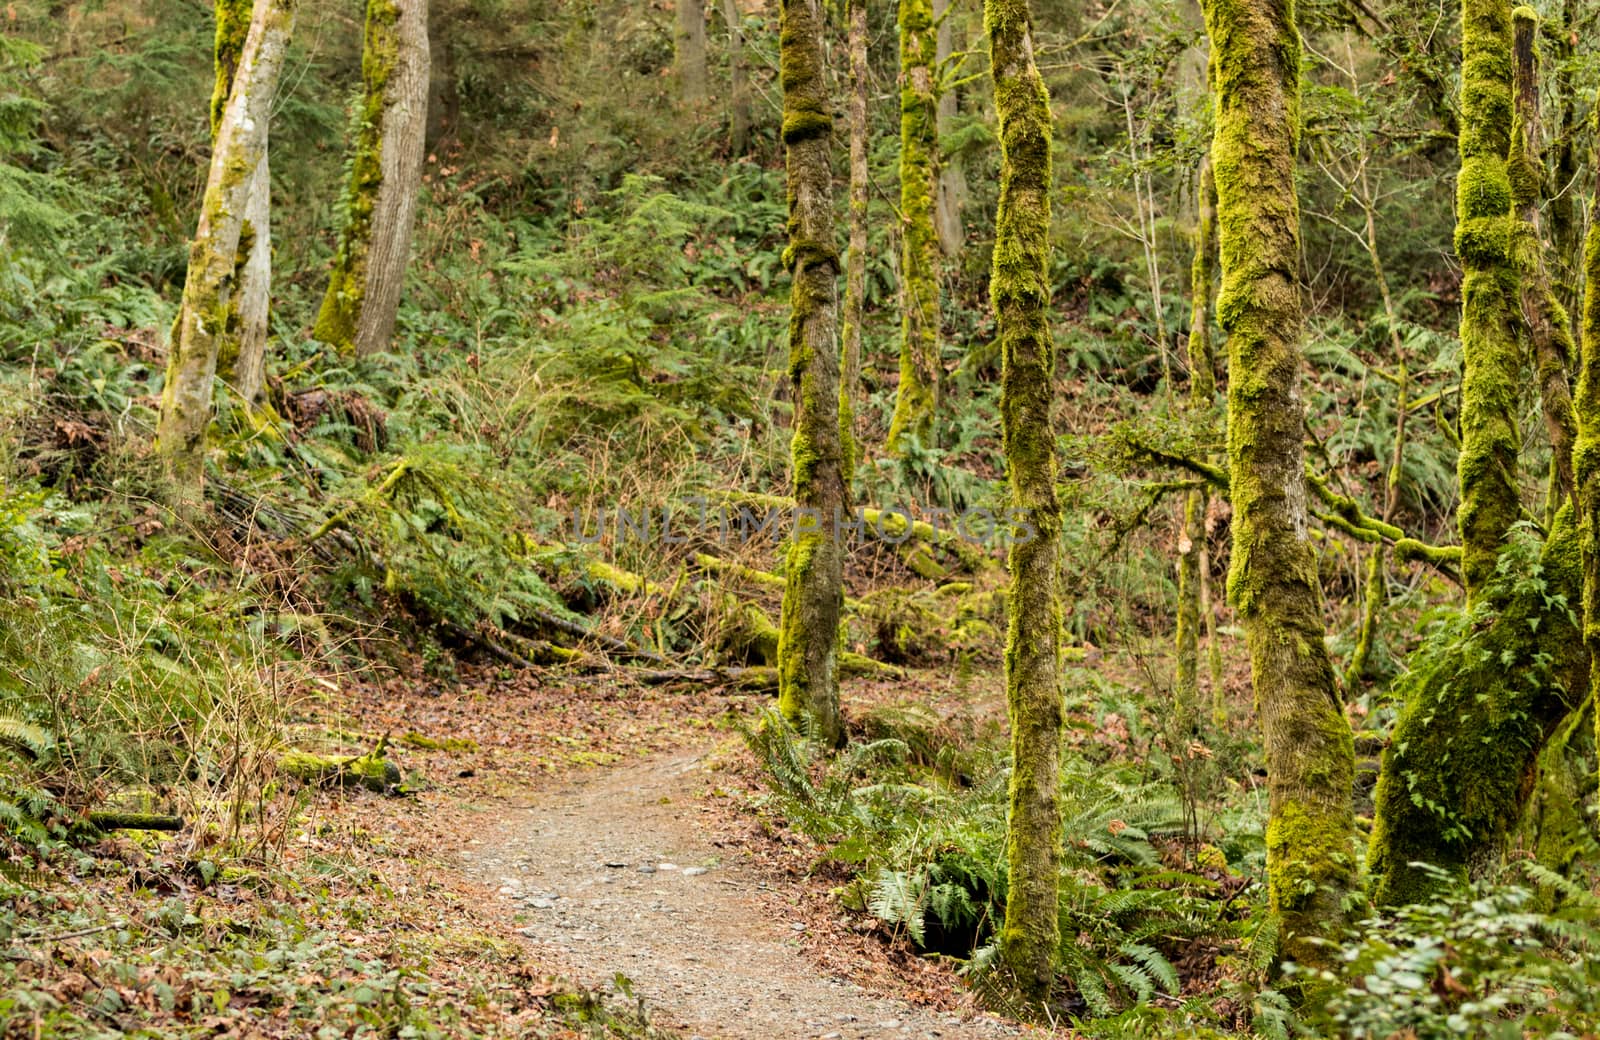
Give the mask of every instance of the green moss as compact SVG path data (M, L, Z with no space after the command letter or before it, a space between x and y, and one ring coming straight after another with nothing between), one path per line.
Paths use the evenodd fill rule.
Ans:
M795 506L820 522L803 528L797 524L789 551L776 649L781 714L826 745L837 745L844 740L838 693L838 635L842 598L842 552L833 533L833 518L846 508L844 448L840 420L839 348L835 338L839 260L833 223L831 154L832 109L822 57L823 28L818 7L805 0L783 0L780 13L780 79L783 89L789 243L782 260L790 273L789 374L796 407L790 456Z
M382 162L384 116L391 102L388 86L398 62L400 43L396 29L400 12L393 0L368 0L363 41L363 96L360 103L345 204L345 220L326 291L313 328L313 336L343 352L352 352L366 290L368 260L372 231L372 216L383 181Z
M1411 671L1400 689L1405 703L1383 759L1377 788L1369 864L1375 899L1388 905L1415 902L1433 891L1433 878L1410 864L1420 861L1463 876L1493 863L1519 821L1541 747L1578 699L1587 679L1587 662L1576 624L1581 577L1580 535L1572 509L1561 511L1535 567L1509 563L1471 609L1411 658Z
M1215 131L1211 155L1215 177L1222 279L1217 306L1218 322L1229 335L1228 445L1233 544L1226 592L1244 624L1264 741L1269 793L1268 879L1281 936L1280 955L1311 967L1326 963L1329 951L1317 940L1337 931L1345 916L1345 895L1353 883L1353 745L1326 650L1317 565L1309 539L1303 452L1303 408L1296 386L1302 362L1303 315L1298 282L1300 250L1295 164L1300 111L1299 44L1292 5L1263 0L1207 0L1203 8L1212 49Z
M1588 691L1592 698L1600 688L1600 222L1591 220L1584 247L1583 270L1586 284L1580 323L1580 350L1575 407L1577 432L1574 454L1577 505L1582 529L1583 601L1582 623L1584 644L1590 652L1591 668ZM1596 181L1590 213L1600 212L1592 207L1600 204L1600 180ZM1600 98L1594 106L1596 125L1600 125ZM1600 727L1600 711L1595 722Z
M214 8L216 26L214 48L215 83L210 110L210 121L213 140L217 134L244 48L251 19L252 0L216 0Z
M932 443L937 409L940 360L939 246L934 218L937 187L937 35L930 0L899 0L901 146L899 167L902 251L901 276L902 328L896 405L888 430L887 449L891 455L903 453L910 437L926 445Z
M986 0L985 11L1001 145L1000 187L990 288L1001 358L1001 422L1011 506L1033 526L1035 537L1011 544L1008 630L1004 657L1012 755L1006 852L1010 886L998 946L1003 967L1028 1002L1048 1000L1060 940L1058 906L1060 811L1058 800L1062 706L1059 685L1061 618L1057 572L1061 517L1055 489L1056 472L1053 377L1055 348L1048 324L1052 169L1050 100L1033 56L1033 28L1027 0Z
M1518 277L1512 260L1513 184L1507 160L1512 145L1512 41L1510 5L1502 0L1464 0L1460 140L1461 167L1457 187L1456 251L1463 268L1461 336L1463 355L1461 420L1462 444L1457 466L1461 501L1458 516L1463 546L1463 570L1470 600L1491 579L1506 534L1521 514L1516 471L1521 442L1517 419L1520 356L1516 333Z

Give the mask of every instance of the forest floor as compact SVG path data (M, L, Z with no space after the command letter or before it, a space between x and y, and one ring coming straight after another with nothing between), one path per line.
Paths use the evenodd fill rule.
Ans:
M397 813L391 801L353 794L328 810L367 829L387 827L410 872L427 873L431 884L410 888L414 916L469 922L497 949L514 943L536 973L568 980L672 1034L714 1040L785 1038L931 1037L982 1038L1023 1035L1021 1028L980 1012L949 965L915 955L905 939L841 908L828 872L813 870L815 848L758 809L764 789L738 731L768 700L703 688L670 690L624 685L609 677L558 677L482 672L441 685L401 680L360 687L327 707L367 731L394 735L402 767L423 789ZM964 713L1000 710L970 691L986 684L922 672L897 683L858 683L845 693L848 709L914 699Z
M541 961L583 980L617 979L656 1012L657 1020L708 1040L764 1040L775 1037L838 1038L904 1036L921 1038L1018 1036L1021 1031L996 1019L908 1003L828 970L809 951L836 926L793 885L776 879L757 839L745 832L713 765L720 752L713 746L684 753L657 755L575 780L500 818L488 833L461 853L466 873L486 887L493 887Z

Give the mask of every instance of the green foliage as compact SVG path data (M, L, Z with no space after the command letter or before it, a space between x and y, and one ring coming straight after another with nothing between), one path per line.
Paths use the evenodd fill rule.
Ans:
M1341 982L1323 1006L1305 1008L1303 1026L1309 1035L1337 1035L1357 1040L1405 1035L1422 1040L1463 1036L1514 1039L1529 1036L1572 1036L1590 1034L1600 1025L1600 1000L1595 999L1600 976L1600 930L1594 923L1600 902L1589 890L1529 863L1520 871L1527 882L1559 888L1569 902L1554 914L1537 910L1537 894L1525 884L1482 882L1447 891L1435 900L1365 920L1345 939L1331 983Z
M968 959L975 979L984 980L994 957L988 944L1003 916L1007 884L1004 845L1008 770L998 754L981 745L966 751L946 744L929 767L918 769L897 739L857 745L826 765L813 759L814 749L770 713L745 736L761 763L770 792L767 804L821 846L821 862L845 866L855 879L841 891L846 904L865 911L920 949ZM1131 773L1068 757L1062 777L1061 972L1078 992L1083 1015L1105 1017L1182 989L1173 955L1189 940L1232 941L1237 927L1224 919L1215 881L1163 865L1151 837L1178 829L1180 809L1168 788L1137 781ZM970 775L983 778L964 785L949 778Z

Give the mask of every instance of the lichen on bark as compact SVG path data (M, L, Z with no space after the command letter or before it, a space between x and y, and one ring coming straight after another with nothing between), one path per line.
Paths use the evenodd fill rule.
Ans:
M911 437L930 447L934 437L939 389L940 361L939 242L935 221L937 203L938 105L937 33L930 0L900 0L898 18L900 53L900 129L901 291L902 327L898 387L887 439L887 451L896 455L904 452Z
M423 157L430 58L427 30L427 0L367 0L362 59L363 93L356 116L356 133L339 244L312 334L340 351L364 355L386 350L390 344L410 249Z
M272 101L293 22L294 0L257 0L232 89L220 120L195 235L191 242L182 303L170 347L155 441L178 505L191 507L200 501L204 442L211 415L219 352L235 314L240 245L245 240L249 197L266 149L266 134Z
M1222 282L1217 307L1219 323L1228 334L1230 487L1233 506L1233 546L1227 590L1245 628L1265 748L1269 796L1267 863L1270 907L1280 923L1280 955L1303 964L1322 965L1331 954L1317 940L1335 933L1345 918L1346 897L1355 880L1352 791L1354 764L1353 742L1326 651L1316 562L1309 538L1303 455L1303 406L1298 392L1303 316L1299 280L1299 213L1294 175L1300 111L1300 45L1292 4L1275 0L1207 0L1203 8L1212 49L1215 119L1212 155L1218 198Z
M1057 572L1061 520L1057 496L1053 393L1054 347L1049 324L1052 124L1048 93L1034 59L1033 24L1027 0L986 0L985 11L1001 146L1000 193L990 290L1002 360L1001 419L1011 507L1028 520L1032 536L1015 538L1009 552L1010 581L1005 669L1012 756L1007 837L1008 895L998 946L1005 972L1029 1001L1042 1002L1049 997L1060 940L1058 913L1060 846L1060 744L1063 713L1058 679L1061 621Z
M839 412L839 353L837 327L839 257L834 226L831 157L832 113L823 59L823 16L819 0L782 0L780 11L780 81L783 97L783 139L786 151L789 243L782 258L792 278L789 332L789 372L796 404L791 452L791 478L797 515L787 563L778 648L779 708L784 717L827 745L837 745L844 737L838 693L838 634L842 600L842 551L835 525L847 506Z
M856 425L855 399L860 386L866 281L870 177L869 166L870 126L868 120L869 69L866 0L848 0L849 101L848 112L850 143L849 192L849 241L846 265L839 413L846 488L850 487L862 456Z

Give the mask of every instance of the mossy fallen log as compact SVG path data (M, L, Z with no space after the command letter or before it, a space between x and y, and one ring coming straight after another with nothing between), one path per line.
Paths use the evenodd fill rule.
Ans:
M379 747L364 755L351 757L329 757L298 749L287 751L278 758L277 771L305 783L321 785L360 786L378 793L391 795L403 793L403 777L398 767L384 757L384 748L381 741Z
M149 813L110 811L95 811L87 814L88 824L98 831L127 830L140 830L170 832L179 832L186 826L183 816Z

